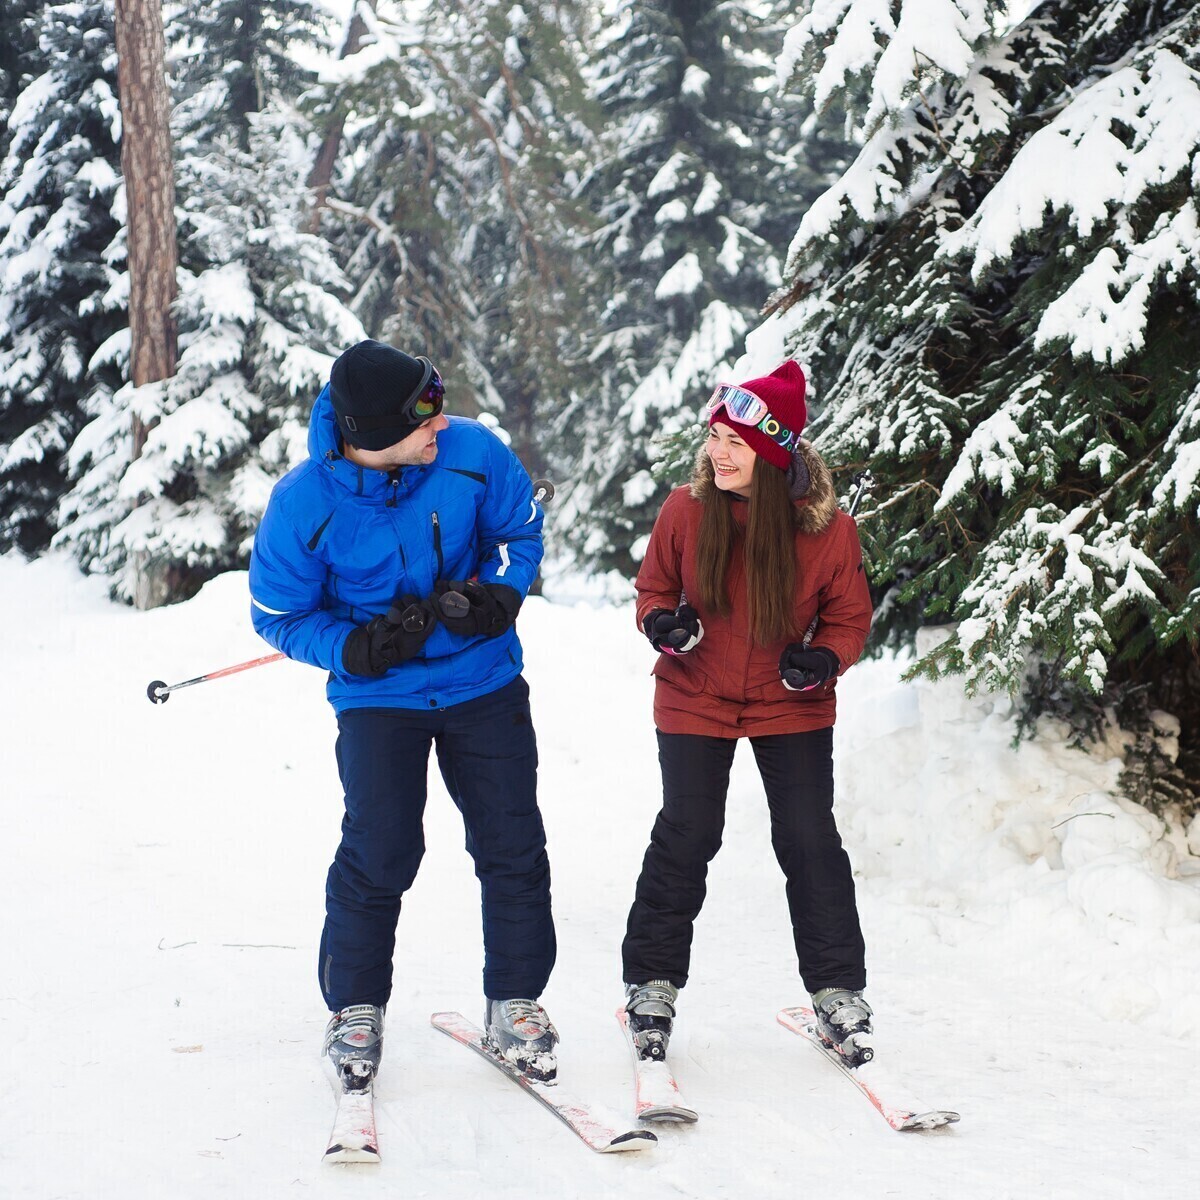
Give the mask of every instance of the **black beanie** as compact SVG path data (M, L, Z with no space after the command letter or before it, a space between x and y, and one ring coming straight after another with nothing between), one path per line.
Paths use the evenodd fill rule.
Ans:
M343 438L357 448L370 451L383 450L412 434L422 422L406 418L402 413L403 406L425 377L425 363L376 340L363 340L342 353L332 365L330 380L331 400Z

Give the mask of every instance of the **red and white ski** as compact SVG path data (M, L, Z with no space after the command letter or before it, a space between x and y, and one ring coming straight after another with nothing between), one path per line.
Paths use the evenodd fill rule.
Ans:
M569 1096L558 1084L551 1085L530 1080L486 1044L483 1031L457 1012L432 1013L431 1021L434 1026L458 1042L474 1051L560 1119L589 1147L600 1153L642 1150L652 1146L658 1141L653 1132L640 1129L623 1129L609 1121L602 1112Z
M635 1076L635 1108L637 1119L645 1121L670 1121L692 1123L698 1121L698 1113L686 1105L668 1064L664 1061L644 1059L639 1056L629 1029L626 1010L623 1006L617 1009L616 1016L633 1057Z
M959 1114L953 1111L930 1109L917 1099L876 1058L853 1069L837 1051L826 1045L818 1034L813 1011L807 1007L784 1008L776 1018L786 1028L806 1039L812 1045L862 1092L893 1129L904 1131L931 1129L960 1120Z
M333 1129L322 1161L329 1163L378 1163L380 1159L375 1123L372 1084L361 1090L341 1089L338 1094L338 1104Z

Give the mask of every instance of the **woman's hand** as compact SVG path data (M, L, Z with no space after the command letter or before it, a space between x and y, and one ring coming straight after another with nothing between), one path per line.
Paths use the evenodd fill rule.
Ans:
M675 655L685 654L695 647L703 637L703 629L696 610L684 602L673 612L663 609L652 610L643 620L643 628L653 647L660 652Z
M785 689L802 692L814 689L837 675L840 669L838 657L831 650L822 647L810 648L801 643L792 643L787 646L780 657L779 670Z

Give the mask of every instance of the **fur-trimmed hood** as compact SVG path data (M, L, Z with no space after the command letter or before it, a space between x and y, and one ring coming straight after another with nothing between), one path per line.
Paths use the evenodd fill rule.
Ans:
M830 470L811 443L802 439L793 454L793 463L788 472L792 493L797 528L804 533L819 533L827 529L839 510L836 492ZM702 447L697 456L689 486L692 497L702 502L715 490L714 472L710 458ZM764 463L760 469L767 469L771 465Z

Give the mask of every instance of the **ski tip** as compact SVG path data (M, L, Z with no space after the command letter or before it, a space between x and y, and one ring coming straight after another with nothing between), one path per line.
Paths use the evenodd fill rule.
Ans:
M938 1110L922 1113L915 1113L907 1117L899 1128L903 1131L924 1131L938 1128L960 1121L960 1113L947 1110Z
M657 1137L653 1132L646 1130L632 1130L616 1135L603 1150L606 1152L625 1151L647 1149L657 1144Z
M334 1144L327 1149L323 1157L325 1163L334 1164L379 1163L381 1158L377 1148L373 1145L369 1144L359 1147L346 1147L340 1144Z
M638 1114L639 1121L687 1124L697 1123L699 1115L696 1111L678 1106L648 1108Z

